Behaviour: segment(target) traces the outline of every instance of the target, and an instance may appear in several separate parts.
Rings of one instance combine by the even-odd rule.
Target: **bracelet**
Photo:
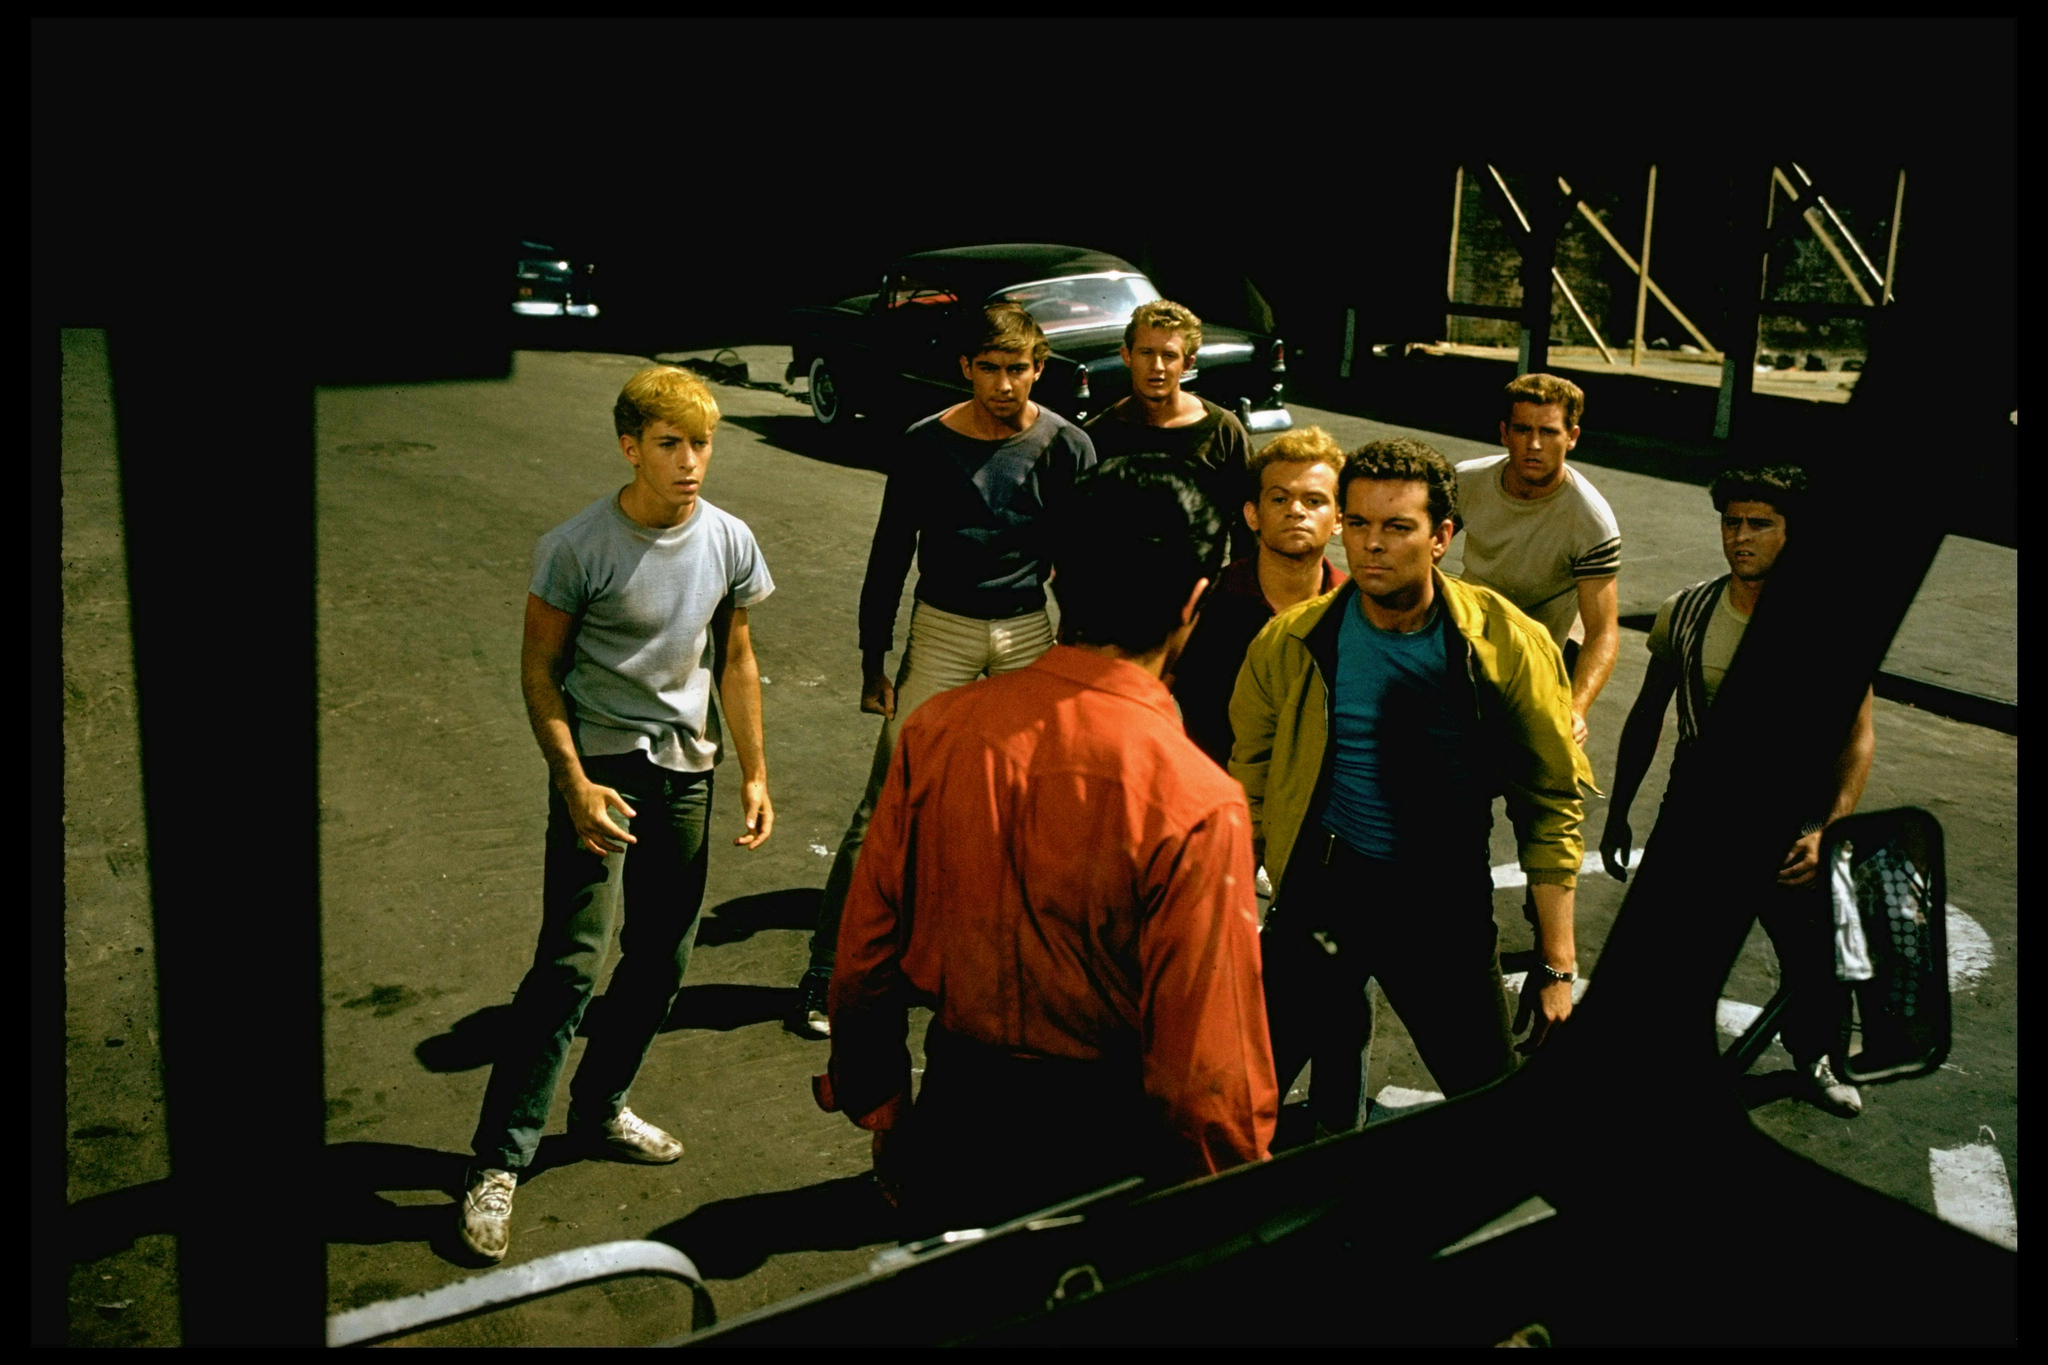
[[[1550,966],[1545,962],[1539,961],[1536,965],[1543,974],[1553,983],[1559,983],[1570,984],[1576,981],[1576,970],[1561,971]]]
[[[1824,819],[1806,821],[1800,827],[1800,837],[1804,838],[1822,832],[1830,822]]]

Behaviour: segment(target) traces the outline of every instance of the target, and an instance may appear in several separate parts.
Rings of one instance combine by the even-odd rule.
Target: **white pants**
[[[1027,667],[1055,643],[1051,621],[1045,609],[1002,620],[986,620],[947,613],[920,601],[915,604],[895,684],[895,712],[882,726],[866,789],[838,849],[821,900],[819,920],[811,945],[811,969],[829,972],[835,960],[839,923],[862,844],[887,774],[903,721],[930,697],[974,681]]]

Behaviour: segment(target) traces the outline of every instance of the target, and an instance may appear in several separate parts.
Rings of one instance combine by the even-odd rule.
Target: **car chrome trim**
[[[1038,285],[1085,279],[1118,279],[1135,278],[1143,280],[1157,291],[1157,287],[1142,271],[1092,271],[1079,274],[1059,276],[1016,282],[992,292],[987,298],[995,299],[1012,290],[1027,288]]]

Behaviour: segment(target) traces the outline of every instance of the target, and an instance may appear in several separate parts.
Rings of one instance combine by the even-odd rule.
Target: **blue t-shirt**
[[[1334,768],[1323,824],[1359,854],[1389,860],[1471,842],[1464,837],[1490,814],[1490,801],[1481,791],[1469,747],[1476,725],[1469,688],[1452,676],[1448,632],[1455,627],[1441,606],[1431,624],[1412,634],[1381,631],[1365,620],[1355,598],[1342,607],[1334,699]]]

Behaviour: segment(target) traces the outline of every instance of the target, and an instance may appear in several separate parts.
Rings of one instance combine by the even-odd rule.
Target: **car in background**
[[[512,311],[516,316],[596,318],[600,310],[592,295],[591,279],[595,271],[594,263],[573,261],[548,244],[523,239],[517,243]]]
[[[1120,356],[1124,329],[1136,307],[1162,296],[1145,274],[1125,259],[1087,248],[1049,244],[1004,244],[938,250],[909,255],[887,266],[875,292],[793,311],[790,320],[793,357],[784,378],[807,377],[813,417],[823,427],[839,427],[858,413],[894,420],[952,405],[970,392],[957,360],[960,332],[973,324],[972,312],[996,301],[1013,301],[1033,314],[1053,349],[1031,397],[1074,421],[1085,420],[1129,394],[1129,378]],[[1280,431],[1293,425],[1285,406],[1285,352],[1280,339],[1204,322],[1202,347],[1182,381],[1184,388],[1237,413],[1251,432]]]

